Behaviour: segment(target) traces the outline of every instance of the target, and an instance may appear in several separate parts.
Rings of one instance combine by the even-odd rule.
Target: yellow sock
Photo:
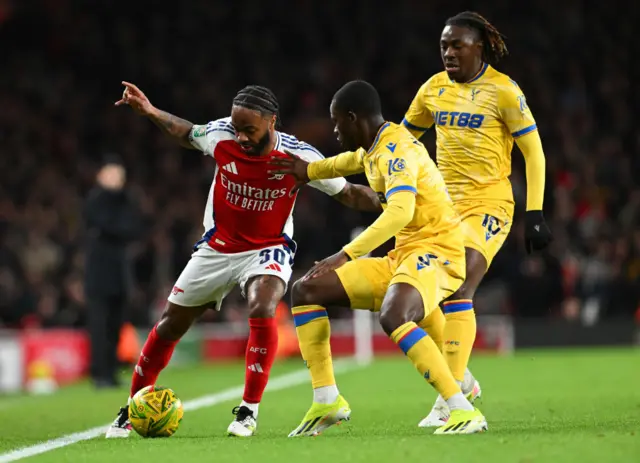
[[[444,330],[446,321],[445,317],[440,308],[437,308],[417,325],[426,331],[428,335],[435,343],[441,352],[443,351],[444,335]]]
[[[330,342],[330,322],[325,308],[319,305],[295,306],[292,311],[300,348],[302,356],[311,375],[313,388],[336,385],[331,355]]]
[[[428,337],[425,331],[413,322],[409,322],[402,325],[391,334],[391,338],[403,351],[412,362],[419,372],[442,396],[446,400],[455,394],[461,392],[460,388],[455,381],[443,356],[436,345],[433,340]]]
[[[475,339],[476,333],[476,320],[472,302],[471,300],[458,300],[444,302],[444,310],[446,321],[444,332],[445,336],[444,351],[444,356],[455,379],[461,382],[464,378],[464,372],[467,367]]]

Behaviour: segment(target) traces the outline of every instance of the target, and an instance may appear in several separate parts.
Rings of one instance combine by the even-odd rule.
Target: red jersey
[[[242,152],[229,117],[202,125],[194,125],[189,136],[191,144],[216,160],[214,177],[209,194],[203,221],[205,232],[197,247],[205,244],[222,253],[238,253],[283,244],[295,252],[292,214],[297,194],[293,196],[288,195],[295,184],[293,176],[268,174],[269,162],[272,157],[285,156],[284,149],[310,162],[324,158],[322,154],[312,146],[284,133],[276,132],[277,139],[274,149],[270,154],[262,156],[251,156]],[[332,196],[342,191],[346,183],[345,178],[311,181],[309,185]]]

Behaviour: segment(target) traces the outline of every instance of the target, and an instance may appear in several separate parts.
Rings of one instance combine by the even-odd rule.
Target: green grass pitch
[[[482,384],[484,399],[479,405],[489,421],[488,433],[468,436],[434,436],[416,426],[429,410],[435,395],[405,357],[378,358],[372,365],[341,372],[338,376],[339,387],[352,406],[352,420],[317,437],[290,439],[286,437],[306,412],[312,397],[309,383],[266,393],[261,406],[258,434],[250,439],[229,438],[224,434],[238,399],[187,412],[177,434],[167,439],[143,439],[137,436],[124,440],[91,439],[28,458],[23,461],[159,462],[188,461],[272,463],[288,460],[299,462],[464,462],[640,462],[640,350],[614,350],[522,351],[510,357],[475,356],[472,360],[471,369]],[[127,390],[96,392],[85,383],[62,389],[52,396],[0,396],[0,462],[11,451],[111,422],[127,395]],[[185,401],[242,384],[244,367],[240,363],[169,369],[160,378],[159,384],[171,387]],[[300,360],[278,364],[272,372],[272,378],[302,368]]]

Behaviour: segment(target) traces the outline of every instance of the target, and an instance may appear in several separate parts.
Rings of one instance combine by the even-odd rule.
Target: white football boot
[[[124,438],[128,437],[132,429],[132,426],[129,420],[128,406],[121,407],[115,420],[107,430],[105,437],[108,438]]]
[[[252,410],[245,406],[238,406],[233,409],[232,412],[236,417],[229,426],[227,431],[229,436],[244,437],[249,437],[253,436],[257,428],[257,420]]]
[[[418,425],[420,427],[439,427],[443,426],[448,422],[450,415],[450,410],[445,400],[439,395],[431,411]],[[462,391],[468,401],[472,404],[476,401],[481,398],[482,392],[479,382],[474,378],[468,370],[466,370],[462,387]]]

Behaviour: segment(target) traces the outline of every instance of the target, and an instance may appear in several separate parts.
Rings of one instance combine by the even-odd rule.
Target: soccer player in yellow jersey
[[[542,214],[545,174],[545,159],[535,120],[518,84],[491,66],[508,53],[503,37],[486,19],[474,12],[463,12],[447,20],[439,43],[445,70],[431,77],[419,90],[402,122],[417,139],[429,128],[435,125],[437,137],[437,162],[457,211],[461,218],[466,250],[466,281],[443,305],[446,321],[444,354],[456,380],[462,382],[475,338],[476,324],[472,301],[476,290],[493,259],[505,241],[512,224],[514,201],[510,182],[512,145],[515,139],[526,160],[527,195],[525,239],[527,252],[543,249],[553,239]],[[419,426],[440,426],[448,420],[449,410],[443,399],[439,397],[430,413]]]
[[[349,418],[351,412],[348,403],[339,393],[333,371],[330,347],[330,327],[325,305],[334,304],[379,311],[381,326],[412,362],[422,377],[442,395],[451,410],[449,422],[436,430],[435,434],[467,434],[487,430],[487,423],[482,414],[464,397],[447,364],[436,341],[427,335],[429,316],[434,310],[439,311],[439,303],[457,290],[465,278],[465,254],[459,218],[448,195],[441,175],[422,144],[401,126],[384,121],[378,92],[364,80],[346,83],[334,96],[330,110],[339,142],[349,151],[330,158],[310,163],[294,157],[272,161],[280,168],[271,172],[296,176],[299,186],[311,180],[340,177],[364,172],[372,189],[379,195],[384,210],[375,222],[342,250],[313,267],[305,277],[294,284],[292,291],[292,309],[302,355],[310,371],[314,390],[314,402],[301,423],[289,436],[315,435],[332,425]],[[392,238],[396,238],[395,247],[385,258],[360,258]]]

